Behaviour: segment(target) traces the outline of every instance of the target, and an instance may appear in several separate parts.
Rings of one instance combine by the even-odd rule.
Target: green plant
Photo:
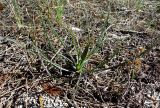
[[[79,54],[77,56],[77,61],[75,66],[76,66],[77,73],[78,72],[82,72],[84,67],[88,61],[88,60],[92,54],[89,54],[89,50],[90,44],[89,42],[85,47],[83,51],[84,52],[79,52]]]
[[[101,36],[97,38],[96,42],[95,43],[90,41],[92,40],[89,37],[88,41],[85,42],[86,44],[84,48],[82,47],[84,46],[80,46],[79,40],[76,35],[75,35],[71,29],[69,29],[68,29],[70,33],[72,39],[72,43],[76,51],[76,60],[73,65],[75,68],[77,72],[82,73],[84,70],[86,65],[90,59],[95,53],[99,52],[107,38],[106,30],[108,29],[110,25],[109,22],[109,14],[110,14],[108,11],[103,27],[101,29]],[[67,29],[68,28],[70,28],[69,27],[65,25]]]
[[[64,0],[55,0],[56,7],[55,8],[55,12],[56,16],[55,16],[57,23],[61,24],[62,22],[62,18],[63,20],[62,16],[63,18],[64,8],[63,4]]]
[[[34,1],[29,1],[32,3],[35,10],[37,16],[36,17],[38,21],[38,23],[33,22],[32,27],[33,25],[32,30],[33,34],[30,34],[33,40],[33,45],[32,49],[29,49],[29,52],[33,53],[38,56],[38,57],[41,61],[43,66],[47,72],[50,77],[51,75],[48,69],[53,67],[60,70],[68,71],[70,70],[62,66],[67,65],[69,60],[71,64],[71,66],[73,66],[76,72],[80,73],[84,72],[87,64],[90,59],[95,53],[99,52],[107,38],[105,37],[107,36],[106,31],[108,28],[110,24],[109,23],[109,11],[106,15],[106,13],[101,13],[105,16],[103,28],[102,26],[101,31],[101,36],[97,37],[95,42],[89,41],[92,39],[88,38],[88,39],[84,41],[84,45],[79,45],[81,44],[79,41],[78,37],[74,32],[71,27],[71,26],[64,22],[62,17],[63,17],[64,6],[63,5],[64,1],[62,0],[55,0],[54,3],[50,0],[46,1],[41,0],[38,0]],[[73,46],[72,51],[68,50],[65,52],[68,53],[72,56],[76,56],[77,57],[73,59],[75,60],[72,60],[64,55],[64,52],[61,50],[68,46],[68,44],[66,40]],[[58,27],[58,29],[63,29],[66,33],[67,34],[65,37],[59,34],[54,28]],[[53,41],[56,37],[58,40],[57,47]],[[42,43],[43,43],[43,47],[41,47],[41,42],[37,41],[36,38],[41,39]],[[39,33],[36,32],[37,26],[39,29]],[[56,5],[56,7],[51,7],[52,4]]]

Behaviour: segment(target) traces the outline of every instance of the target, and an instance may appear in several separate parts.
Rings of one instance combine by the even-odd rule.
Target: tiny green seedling
[[[77,60],[76,67],[77,72],[82,72],[84,67],[86,64],[89,58],[88,54],[89,52],[90,43],[86,45],[84,51],[79,55],[81,56],[77,56]]]

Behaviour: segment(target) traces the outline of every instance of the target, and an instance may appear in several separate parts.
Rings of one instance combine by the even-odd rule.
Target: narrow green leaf
[[[87,55],[89,50],[90,44],[91,43],[87,44],[81,56],[81,63],[83,63],[87,57]]]

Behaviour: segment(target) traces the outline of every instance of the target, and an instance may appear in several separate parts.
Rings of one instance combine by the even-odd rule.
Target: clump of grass
[[[92,37],[89,37],[88,40],[85,41],[83,46],[80,46],[80,42],[78,38],[79,37],[75,35],[71,29],[71,28],[65,25],[64,24],[65,28],[67,28],[70,33],[72,43],[74,47],[76,54],[76,61],[72,64],[75,68],[75,70],[79,73],[81,73],[85,71],[85,68],[89,61],[92,56],[96,53],[100,52],[100,50],[103,46],[103,45],[105,42],[107,38],[107,33],[106,35],[107,29],[108,29],[110,25],[109,21],[110,15],[109,17],[110,13],[108,11],[106,19],[103,20],[105,20],[102,28],[101,29],[101,35],[95,40],[92,39]]]
[[[41,0],[37,0],[33,1],[28,1],[33,7],[32,11],[34,11],[34,15],[33,20],[28,28],[30,32],[30,36],[32,41],[32,47],[27,51],[31,54],[34,54],[34,56],[38,56],[36,58],[40,59],[42,65],[47,72],[50,77],[51,75],[49,71],[49,68],[55,68],[61,70],[69,71],[70,70],[64,68],[62,64],[67,64],[68,60],[68,59],[64,54],[63,49],[68,46],[68,43],[65,41],[68,40],[72,47],[73,46],[71,53],[71,55],[76,55],[76,59],[72,62],[72,66],[75,68],[76,72],[80,73],[84,72],[87,64],[91,57],[97,52],[99,52],[105,41],[107,36],[106,31],[109,25],[109,13],[108,11],[108,16],[106,17],[105,22],[102,28],[101,29],[101,35],[100,37],[96,39],[95,43],[90,41],[90,39],[84,41],[84,45],[83,46],[79,45],[81,44],[77,36],[68,24],[63,21],[64,11],[65,1],[63,0],[53,0],[55,1],[49,0],[45,1]],[[13,3],[15,11],[15,18],[17,22],[18,25],[22,25],[22,18],[19,5],[18,4],[17,0],[14,0]],[[62,29],[66,32],[66,36],[64,36],[57,31],[57,29]],[[54,43],[56,38],[58,43]],[[70,51],[65,51],[68,52]]]

